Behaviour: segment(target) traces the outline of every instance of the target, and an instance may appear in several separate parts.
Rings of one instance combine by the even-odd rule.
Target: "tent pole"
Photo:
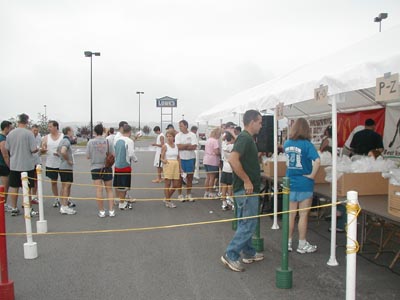
[[[338,266],[338,263],[336,259],[336,228],[337,224],[336,215],[337,210],[336,206],[337,200],[337,101],[336,96],[330,97],[332,106],[332,196],[331,219],[331,238],[330,257],[327,263],[330,266]]]
[[[278,160],[277,162],[278,156],[278,138],[277,134],[278,130],[277,125],[278,124],[277,119],[277,111],[276,107],[274,111],[273,122],[274,120],[273,125],[274,149],[273,153],[274,161],[274,192],[274,213],[273,224],[271,228],[272,229],[279,229],[279,226],[277,220],[278,198]]]

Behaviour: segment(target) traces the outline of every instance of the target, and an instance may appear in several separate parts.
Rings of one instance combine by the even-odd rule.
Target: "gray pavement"
[[[8,236],[9,278],[14,281],[16,299],[199,299],[345,299],[345,234],[338,236],[337,258],[339,266],[330,268],[326,263],[329,258],[329,239],[328,224],[324,221],[311,221],[308,239],[319,246],[318,252],[306,255],[289,253],[289,263],[293,271],[293,288],[286,290],[275,288],[275,270],[280,264],[280,242],[281,230],[271,230],[272,220],[267,216],[261,220],[261,234],[265,242],[265,260],[251,265],[246,265],[246,272],[236,273],[225,268],[220,262],[220,258],[233,234],[230,222],[179,228],[124,232],[72,234],[62,234],[33,237],[38,244],[39,258],[27,261],[23,257],[23,245],[25,237]],[[219,201],[199,200],[193,203],[177,203],[177,209],[167,209],[158,201],[137,202],[131,211],[118,211],[115,218],[97,218],[96,203],[92,200],[77,200],[77,214],[73,216],[60,215],[57,209],[52,207],[52,199],[45,199],[45,218],[48,222],[49,232],[95,231],[105,229],[123,229],[148,227],[232,218],[232,212],[221,211]],[[399,267],[396,274],[358,255],[357,266],[357,299],[400,299]],[[138,151],[139,162],[134,166],[134,173],[142,173],[132,177],[133,188],[146,188],[130,192],[137,199],[162,198],[162,184],[150,183],[154,176],[143,173],[154,173],[153,160],[154,152]],[[7,215],[6,221],[8,232],[24,232],[24,221],[22,216],[14,217]],[[91,186],[73,185],[72,197],[94,197],[94,190]],[[89,172],[89,163],[83,155],[76,155],[76,172]],[[75,174],[75,183],[91,184],[90,174]],[[199,197],[204,193],[198,184],[193,195]],[[44,195],[51,195],[49,183],[44,183]],[[34,230],[36,233],[36,219],[34,219]]]

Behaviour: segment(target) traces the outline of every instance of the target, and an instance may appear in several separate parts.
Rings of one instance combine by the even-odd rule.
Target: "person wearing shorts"
[[[58,207],[60,206],[58,185],[59,171],[61,160],[57,153],[57,149],[59,145],[63,138],[63,134],[59,130],[59,125],[57,121],[51,120],[48,123],[49,134],[44,137],[42,143],[42,148],[41,150],[42,154],[46,154],[46,164],[45,162],[46,170],[46,175],[51,181],[51,187],[54,199],[53,207]]]
[[[4,187],[5,196],[4,194],[5,206],[5,211],[10,212],[11,208],[7,203],[8,192],[9,186],[9,178],[10,168],[9,170],[10,160],[8,151],[5,147],[6,141],[6,137],[12,128],[12,123],[6,120],[1,122],[0,145],[0,182]]]
[[[134,152],[134,141],[130,138],[132,131],[131,126],[125,123],[121,129],[121,135],[115,143],[114,148],[115,157],[114,178],[113,185],[116,191],[116,194],[119,200],[119,209],[124,210],[130,208],[132,208],[130,203],[125,201],[127,192],[131,187],[131,178],[132,166],[131,168],[132,161],[137,163],[137,158]]]
[[[180,181],[178,192],[178,199],[182,202],[188,201],[193,202],[194,200],[191,193],[192,187],[195,164],[195,160],[196,156],[195,151],[197,148],[198,143],[196,135],[188,130],[188,122],[185,120],[181,120],[179,123],[180,132],[175,136],[175,143],[179,150],[179,154],[181,162],[182,176],[186,178],[186,196],[183,196],[182,191],[182,181]]]
[[[71,188],[73,181],[73,164],[74,164],[72,151],[71,144],[71,140],[73,136],[73,131],[71,127],[64,127],[63,132],[64,136],[59,145],[57,149],[57,152],[61,160],[60,167],[60,175],[62,187],[61,190],[60,209],[60,213],[64,215],[72,215],[76,214],[76,210],[68,205],[68,199],[71,193]]]
[[[93,182],[96,188],[96,195],[98,211],[98,216],[102,218],[106,217],[106,212],[104,208],[103,191],[103,185],[104,185],[108,201],[108,209],[109,207],[108,215],[113,218],[115,215],[112,186],[112,167],[105,167],[105,162],[107,153],[113,153],[113,146],[103,135],[104,128],[102,124],[99,124],[94,127],[94,130],[96,137],[90,140],[87,145],[86,152],[87,159],[90,159],[91,165],[91,174]]]
[[[153,129],[154,133],[157,134],[156,143],[153,143],[152,146],[156,147],[156,151],[154,159],[154,165],[157,169],[157,178],[151,181],[154,183],[158,183],[162,182],[162,173],[163,165],[162,167],[161,156],[162,147],[164,144],[164,135],[161,131],[160,127],[156,125]]]
[[[21,178],[21,172],[28,172],[29,184],[33,188],[34,168],[35,167],[33,153],[39,152],[38,151],[33,133],[27,128],[29,121],[29,116],[25,114],[18,115],[18,126],[7,135],[5,147],[10,153],[10,167],[9,184],[11,188],[11,206],[12,208],[11,215],[15,216],[19,214],[19,209],[17,208],[18,192],[19,188],[22,187]]]
[[[171,198],[176,189],[178,188],[180,179],[180,164],[179,151],[177,147],[174,142],[175,135],[175,131],[171,129],[166,132],[166,143],[162,146],[161,155],[161,160],[163,164],[164,180],[164,192],[165,198],[164,203],[167,208],[174,208],[177,206],[171,202]]]
[[[211,131],[210,135],[206,142],[204,155],[203,162],[206,172],[205,187],[205,191],[204,198],[217,198],[217,195],[213,191],[214,182],[219,172],[220,158],[221,151],[220,150],[219,140],[221,136],[221,129],[218,127]]]
[[[223,139],[221,148],[222,148],[221,156],[223,163],[221,178],[220,182],[221,184],[221,192],[222,206],[222,210],[228,210],[232,208],[234,200],[233,199],[233,192],[232,188],[233,180],[233,176],[232,169],[229,163],[229,158],[234,146],[235,138],[228,130],[223,135]]]
[[[311,132],[308,122],[303,118],[298,118],[291,129],[289,138],[284,145],[284,150],[287,160],[287,168],[286,175],[290,180],[290,192],[289,199],[290,203],[289,210],[292,211],[300,209],[299,214],[298,228],[299,234],[299,240],[297,252],[302,254],[307,253],[312,253],[317,250],[317,246],[309,243],[306,239],[309,211],[312,204],[314,185],[314,180],[320,164],[320,158],[314,146],[310,141],[311,137]],[[292,238],[294,230],[296,216],[297,212],[291,212],[289,219],[289,236],[288,249],[292,252]]]

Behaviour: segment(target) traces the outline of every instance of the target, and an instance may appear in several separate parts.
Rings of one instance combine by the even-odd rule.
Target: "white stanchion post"
[[[42,173],[42,169],[41,165],[37,165],[36,169],[37,175],[37,190],[39,201],[39,219],[36,223],[38,233],[48,233],[47,220],[44,220],[44,213],[43,192],[43,186]]]
[[[200,169],[199,160],[199,150],[195,150],[196,159],[195,164],[194,178],[197,180],[201,179],[200,178],[200,174],[199,169]]]
[[[27,241],[24,245],[24,259],[34,259],[38,257],[37,247],[37,243],[33,241],[32,235],[31,212],[31,207],[29,199],[29,194],[28,179],[27,172],[22,172],[21,177],[23,192],[23,197],[24,213],[25,223],[26,229]]]
[[[273,133],[274,139],[274,151],[273,155],[274,159],[274,207],[274,213],[273,224],[271,228],[276,230],[279,229],[278,220],[277,222],[278,198],[278,160],[277,162],[278,156],[278,141],[277,130],[278,132],[277,123],[277,109],[275,109],[274,112],[274,116],[273,120],[274,124],[273,129],[274,135]]]
[[[346,300],[352,300],[356,299],[356,268],[357,248],[358,250],[357,241],[357,209],[353,208],[358,205],[358,193],[354,191],[348,191],[347,194],[347,243],[346,247],[347,251],[346,277]]]

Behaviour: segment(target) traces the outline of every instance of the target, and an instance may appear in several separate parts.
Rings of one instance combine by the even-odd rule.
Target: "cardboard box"
[[[327,166],[320,166],[316,175],[314,179],[314,182],[317,183],[328,183],[325,179],[326,176],[325,169]]]
[[[388,193],[388,210],[389,214],[393,215],[397,217],[400,217],[400,186],[389,184]]]
[[[384,179],[381,172],[373,172],[371,173],[345,173],[338,179],[337,186],[337,196],[346,196],[348,191],[357,191],[359,196],[368,195],[388,195],[388,179]]]
[[[263,166],[264,171],[265,175],[269,177],[273,177],[274,175],[274,162],[272,161],[267,161]],[[286,161],[278,161],[278,177],[284,177],[286,174]]]

